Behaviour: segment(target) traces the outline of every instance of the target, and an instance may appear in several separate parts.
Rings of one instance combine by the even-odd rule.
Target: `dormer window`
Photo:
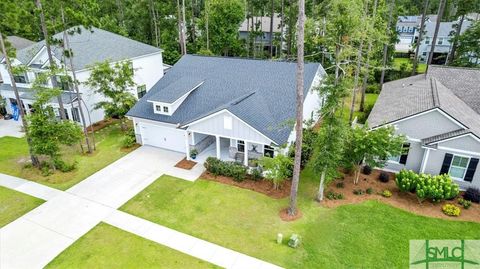
[[[155,107],[157,112],[162,112],[162,106],[160,105],[156,105]]]
[[[163,112],[165,113],[169,113],[169,108],[167,106],[163,106]]]

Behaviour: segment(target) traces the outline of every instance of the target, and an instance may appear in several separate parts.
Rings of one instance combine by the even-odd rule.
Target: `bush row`
[[[408,192],[415,192],[418,198],[421,200],[429,199],[434,202],[439,202],[443,200],[451,200],[458,196],[459,192],[459,188],[458,184],[454,183],[449,175],[446,174],[433,176],[428,174],[418,174],[410,170],[401,170],[396,177],[396,184],[401,191]]]
[[[236,181],[241,181],[245,180],[247,173],[247,167],[241,165],[234,162],[223,161],[218,159],[214,157],[208,157],[204,164],[204,165],[208,172],[209,172],[216,176],[223,176],[232,177]]]

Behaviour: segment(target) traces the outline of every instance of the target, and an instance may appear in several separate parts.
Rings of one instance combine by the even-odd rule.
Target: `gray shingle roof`
[[[295,118],[295,89],[296,85],[295,78],[296,63],[244,59],[185,55],[178,61],[166,75],[155,84],[152,88],[127,114],[129,116],[176,124],[184,125],[202,117],[209,115],[221,110],[226,109],[278,144],[286,143],[293,127],[284,125]],[[202,78],[205,82],[190,94],[175,112],[170,116],[155,114],[151,103],[146,101],[152,97],[160,95],[164,89],[168,89],[168,95],[172,91],[168,88],[174,81],[184,77]],[[305,64],[305,92],[309,89],[318,70],[324,74],[320,64]],[[185,90],[183,88],[179,88],[180,93]]]
[[[417,114],[426,111],[436,108],[440,109],[467,127],[465,132],[471,132],[480,138],[480,114],[475,109],[475,105],[480,103],[480,95],[476,92],[480,91],[480,70],[476,69],[429,66],[429,75],[419,75],[385,83],[378,99],[368,118],[368,122],[371,127],[375,127]],[[439,135],[431,138],[425,138],[428,143],[439,141],[438,139],[445,138],[458,135],[459,129],[457,131]]]
[[[172,78],[170,79],[171,83],[167,85],[155,94],[152,94],[148,99],[148,101],[154,101],[159,102],[172,103],[187,93],[192,90],[200,84],[203,83],[204,79],[197,76],[193,75],[191,76],[183,76]]]
[[[74,55],[74,66],[76,70],[84,69],[97,62],[101,62],[107,60],[114,62],[160,52],[161,49],[112,33],[104,30],[93,27],[90,31],[82,27],[81,34],[76,33],[69,37],[70,45]],[[17,59],[24,64],[28,64],[32,59],[45,45],[44,40],[17,51]],[[59,59],[62,59],[62,49],[57,46],[52,46],[52,53]],[[53,38],[60,39],[63,37],[63,33],[56,33]]]
[[[447,139],[465,134],[469,133],[469,131],[465,129],[459,129],[454,131],[453,131],[437,135],[430,137],[425,138],[421,140],[422,142],[422,144],[427,145],[441,141]]]

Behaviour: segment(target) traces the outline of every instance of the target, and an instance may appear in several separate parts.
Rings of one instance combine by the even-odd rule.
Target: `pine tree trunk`
[[[417,70],[418,60],[419,54],[419,50],[421,42],[423,38],[423,34],[425,26],[426,13],[428,12],[429,0],[425,0],[425,3],[422,15],[420,27],[419,34],[416,44],[415,57],[414,55],[412,71],[412,76],[416,74]]]
[[[455,38],[454,38],[450,55],[448,63],[451,64],[452,64],[455,58],[455,56],[457,48],[458,43],[458,39],[460,35],[462,26],[465,19],[465,15],[462,15],[458,26],[457,27],[455,34]]]
[[[37,156],[34,155],[32,150],[31,139],[28,132],[28,125],[27,121],[25,117],[25,111],[22,105],[22,101],[21,101],[14,77],[10,60],[7,53],[6,47],[4,41],[2,32],[0,32],[0,42],[1,50],[5,60],[7,70],[11,81],[11,85],[13,89],[17,103],[20,113],[21,121],[22,119],[23,128],[26,134],[30,157],[33,167],[39,167],[39,162]]]
[[[50,67],[56,67],[56,64],[53,58],[50,43],[49,37],[44,14],[41,2],[41,0],[35,0],[36,6],[40,13],[40,18],[41,28],[44,36],[45,42],[45,46],[47,51]],[[66,120],[66,116],[62,98],[61,99],[61,95],[57,96],[57,98],[59,106],[59,111],[60,117],[62,120]],[[53,88],[57,88],[58,86],[57,78],[56,78],[55,74],[51,74],[51,80]]]
[[[317,195],[317,201],[322,202],[324,198],[324,183],[326,174],[325,169],[324,169],[321,174],[321,176],[319,188]]]
[[[274,8],[274,0],[271,0],[271,8],[270,25],[270,58],[273,58],[273,38],[274,16],[275,9]]]
[[[305,15],[305,0],[299,0],[298,26],[297,31],[297,60],[296,83],[296,102],[297,106],[296,111],[296,131],[295,152],[294,167],[290,198],[290,205],[288,210],[288,214],[294,217],[297,213],[297,198],[298,186],[300,178],[301,153],[303,136],[303,113],[304,69],[304,37]]]
[[[284,15],[284,0],[281,0],[281,19],[280,42],[280,58],[283,58],[283,52],[284,34]]]
[[[79,89],[73,62],[73,53],[71,53],[71,49],[70,47],[68,34],[65,29],[66,27],[63,8],[62,7],[61,12],[62,22],[64,26],[63,35],[65,50],[69,52],[68,58],[69,60],[70,69],[72,73],[74,88],[75,89],[78,106],[78,108],[80,115],[83,127],[83,130],[87,146],[87,152],[89,153],[93,153],[88,134],[87,126],[82,106],[82,101],[81,103],[82,97],[79,90]],[[94,135],[93,131],[92,133],[92,137]],[[91,121],[89,125],[92,125]]]
[[[429,65],[431,65],[433,58],[434,53],[439,30],[442,17],[444,12],[445,6],[445,0],[441,0],[440,3],[439,10],[438,8],[437,20],[435,28],[434,36],[433,36],[431,48],[428,59],[427,63],[426,70],[425,74],[429,73],[428,72]]]
[[[365,98],[368,79],[369,78],[370,56],[372,48],[372,38],[369,38],[367,53],[366,58],[365,71],[364,71],[362,87],[361,92],[361,97],[359,111],[364,112],[365,107]],[[372,25],[372,29],[375,28],[376,12],[377,10],[378,0],[375,0],[373,9],[372,18],[373,23]]]
[[[384,43],[383,52],[382,69],[380,81],[380,87],[382,87],[384,82],[386,65],[387,61],[388,53],[388,42],[386,42]],[[393,17],[393,9],[395,4],[395,0],[391,0],[390,6],[389,9],[389,15],[386,32],[387,34],[387,38],[390,38],[390,28],[392,23]]]

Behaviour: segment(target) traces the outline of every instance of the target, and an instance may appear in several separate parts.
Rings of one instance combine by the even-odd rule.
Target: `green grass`
[[[167,268],[171,269],[178,268],[217,268],[213,265],[208,263],[140,237],[104,223],[101,223],[94,228],[55,258],[46,268]]]
[[[413,65],[412,60],[408,58],[394,58],[393,67],[394,69],[399,70],[400,70],[402,64],[406,64],[407,65],[407,69],[410,73],[412,71]],[[417,68],[417,73],[425,73],[426,69],[426,64],[422,63],[418,63]]]
[[[0,227],[2,227],[13,221],[29,211],[43,203],[45,201],[7,188],[0,186]]]
[[[342,206],[335,209],[324,208],[312,200],[316,191],[318,178],[312,175],[310,168],[302,172],[299,194],[299,207],[303,214],[302,218],[294,222],[284,222],[279,219],[278,212],[289,204],[287,199],[273,199],[262,194],[210,181],[198,180],[194,183],[164,175],[121,208],[127,212],[177,230],[238,251],[288,268],[408,268],[408,248],[410,239],[480,239],[480,224],[476,223],[449,221],[418,216],[376,201],[370,201],[359,204]],[[298,233],[303,239],[302,246],[298,249],[289,248],[286,244],[278,245],[274,242],[277,233],[282,233],[286,239],[293,233]]]
[[[121,149],[121,142],[124,135],[118,123],[99,130],[95,135],[97,150],[91,155],[82,154],[79,146],[65,147],[62,151],[62,158],[68,163],[77,162],[77,168],[71,172],[63,173],[58,171],[51,175],[47,176],[43,176],[40,170],[29,167],[25,167],[25,162],[29,160],[28,147],[25,138],[1,137],[0,142],[1,147],[0,154],[0,173],[7,174],[34,181],[52,187],[63,190],[67,189],[72,186],[127,154],[128,152]]]
[[[347,122],[349,119],[350,111],[352,99],[351,95],[345,99],[345,101],[344,106],[342,112],[342,116]],[[378,94],[371,93],[367,93],[365,96],[365,107],[368,107],[369,105],[373,106],[378,98]],[[357,94],[355,102],[355,107],[354,111],[353,118],[357,117],[361,117],[361,115],[365,113],[359,111],[360,103],[361,99],[360,101],[361,96]]]

